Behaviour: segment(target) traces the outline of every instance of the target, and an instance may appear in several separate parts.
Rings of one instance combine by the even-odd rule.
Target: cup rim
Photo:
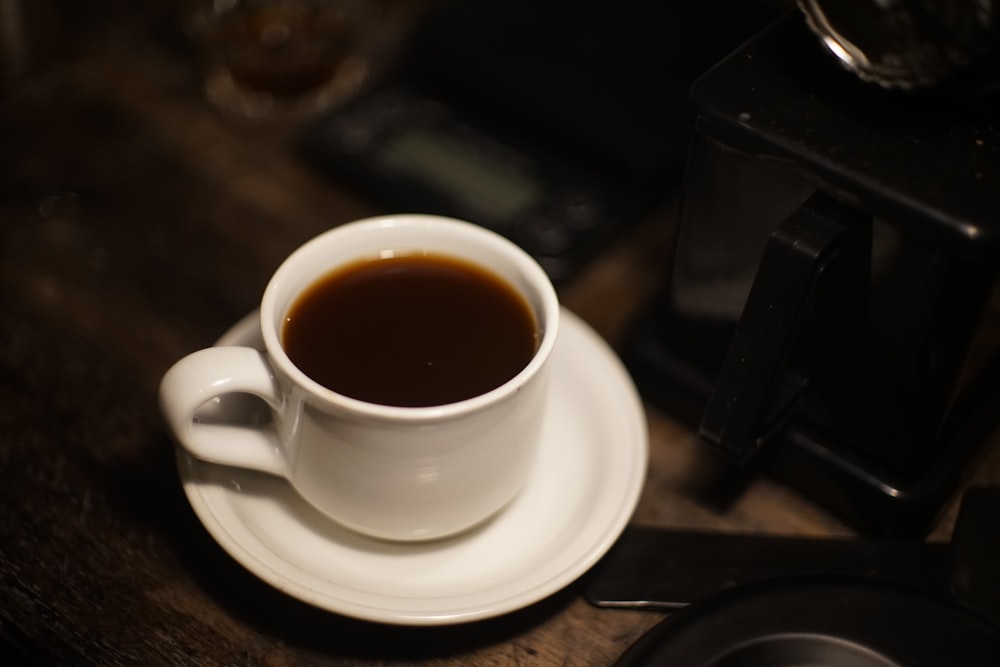
[[[524,250],[505,237],[480,225],[449,217],[427,214],[390,214],[370,217],[338,225],[306,241],[283,260],[268,282],[262,297],[259,318],[265,350],[272,365],[310,396],[312,401],[362,417],[411,423],[430,423],[473,412],[505,400],[516,393],[541,371],[551,354],[558,336],[560,304],[553,283],[539,263]],[[450,229],[453,233],[479,237],[493,244],[536,291],[540,310],[536,315],[542,335],[535,353],[529,362],[514,376],[494,389],[460,401],[438,405],[413,407],[379,404],[351,397],[333,390],[312,379],[292,362],[281,343],[276,309],[284,307],[278,301],[280,288],[296,269],[297,263],[320,246],[330,243],[330,238],[360,232],[367,228],[392,228],[397,227],[417,227]]]

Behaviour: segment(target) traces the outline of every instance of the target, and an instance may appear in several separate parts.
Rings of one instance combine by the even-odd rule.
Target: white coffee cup
[[[480,226],[451,219],[425,215],[394,215],[367,219],[334,228],[301,246],[282,263],[267,285],[259,309],[264,351],[243,347],[213,347],[195,352],[177,362],[164,376],[160,389],[161,409],[178,443],[197,459],[283,476],[303,498],[333,520],[362,533],[390,540],[427,540],[455,534],[485,521],[509,503],[527,481],[538,448],[546,402],[548,361],[558,333],[559,305],[554,288],[542,268],[518,246]],[[397,407],[366,402],[337,393],[311,379],[292,363],[281,345],[281,330],[288,310],[305,289],[338,268],[387,253],[431,252],[476,264],[508,282],[532,308],[539,330],[537,351],[523,369],[503,385],[467,400],[431,407]],[[201,422],[198,411],[212,402],[232,392],[255,395],[269,405],[274,419],[266,424]]]

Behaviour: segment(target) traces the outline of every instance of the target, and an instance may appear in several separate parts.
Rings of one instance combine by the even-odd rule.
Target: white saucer
[[[234,559],[266,582],[292,596],[326,610],[361,619],[403,625],[445,625],[494,617],[530,605],[560,590],[590,569],[613,544],[631,517],[645,479],[648,439],[645,415],[635,387],[615,354],[589,326],[564,308],[554,357],[549,414],[537,467],[523,492],[499,515],[473,531],[441,541],[422,543],[392,543],[366,538],[332,523],[304,502],[282,479],[199,461],[181,452],[178,456],[180,475],[190,504],[209,532]],[[236,324],[217,344],[261,345],[255,312]],[[227,414],[259,410],[246,398]]]

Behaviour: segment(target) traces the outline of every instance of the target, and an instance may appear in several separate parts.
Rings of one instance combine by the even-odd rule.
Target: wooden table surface
[[[608,665],[662,617],[659,613],[600,609],[584,601],[579,582],[523,611],[487,621],[442,628],[401,628],[361,622],[319,610],[285,596],[246,572],[207,535],[182,493],[169,437],[155,403],[159,379],[173,361],[213,340],[255,306],[267,278],[283,257],[305,240],[334,225],[381,211],[379,206],[312,172],[289,149],[294,126],[238,124],[219,117],[201,99],[197,59],[177,28],[172,3],[107,2],[106,17],[72,20],[73,35],[26,76],[5,81],[0,104],[0,434],[0,662],[18,656],[30,664],[177,665]],[[848,535],[852,532],[805,499],[774,483],[757,479],[724,508],[705,501],[694,490],[702,448],[688,430],[652,406],[647,406],[651,450],[648,478],[633,522],[653,526],[818,536]],[[615,346],[630,320],[661,282],[672,235],[676,199],[669,196],[660,211],[599,257],[583,274],[559,288],[562,301]],[[994,442],[985,452],[976,479],[1000,482],[1000,450]],[[931,538],[947,539],[955,511],[950,506]]]

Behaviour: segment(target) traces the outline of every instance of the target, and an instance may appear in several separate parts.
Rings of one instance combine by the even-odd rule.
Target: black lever
[[[798,397],[807,386],[811,375],[848,353],[862,323],[870,274],[871,218],[858,209],[836,201],[823,194],[815,194],[771,234],[726,357],[708,401],[699,426],[699,435],[738,463],[746,463],[781,425]]]

